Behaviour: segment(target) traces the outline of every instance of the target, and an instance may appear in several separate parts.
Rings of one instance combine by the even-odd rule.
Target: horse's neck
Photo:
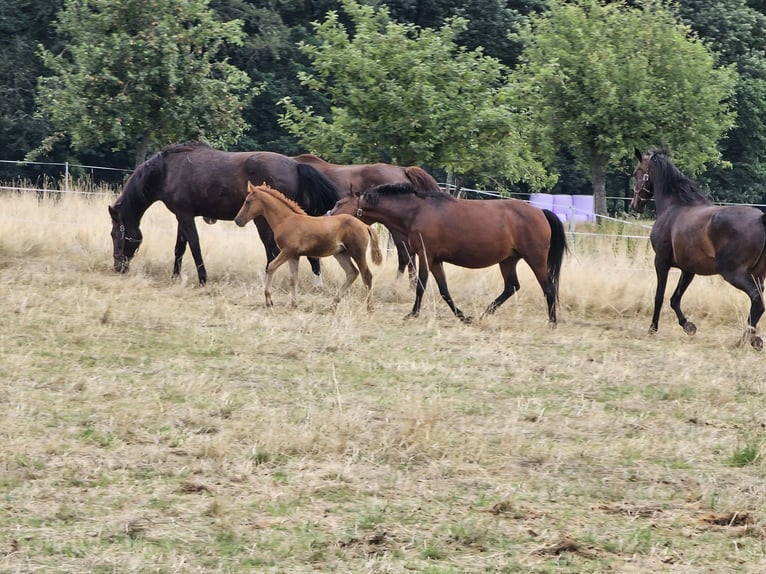
[[[131,197],[123,197],[117,200],[121,203],[120,212],[120,217],[125,224],[132,224],[139,225],[143,216],[148,209],[157,199],[155,198],[149,199],[141,192],[135,191]]]
[[[272,229],[291,217],[299,217],[302,215],[295,212],[291,207],[281,200],[268,194],[264,194],[261,199],[263,206],[263,214],[269,225]]]
[[[376,206],[366,209],[362,205],[362,211],[372,211],[374,215],[374,219],[388,228],[406,235],[409,230],[415,217],[422,207],[421,200],[403,200],[390,198],[388,199],[381,197]]]

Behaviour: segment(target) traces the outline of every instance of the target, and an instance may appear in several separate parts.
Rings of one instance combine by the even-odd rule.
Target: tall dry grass
[[[170,281],[176,220],[160,204],[150,208],[142,224],[145,241],[126,276],[113,273],[106,195],[47,197],[7,194],[0,197],[0,356],[2,360],[0,468],[0,572],[608,572],[758,572],[764,569],[764,355],[736,345],[747,311],[746,297],[714,277],[695,280],[684,302],[700,333],[687,338],[666,309],[657,335],[647,335],[655,282],[647,240],[625,237],[646,232],[641,226],[615,223],[576,236],[562,274],[560,324],[554,332],[547,328],[542,292],[521,263],[522,290],[492,316],[467,326],[453,318],[431,283],[420,319],[403,321],[414,297],[405,280],[396,278],[393,254],[375,271],[375,312],[366,313],[361,283],[336,309],[330,301],[343,276],[333,260],[324,263],[325,289],[313,290],[307,263],[302,263],[298,308],[289,305],[288,272],[277,273],[274,309],[264,308],[262,288],[263,249],[252,226],[241,230],[229,222],[199,226],[210,283],[200,288],[189,255],[180,281]],[[501,288],[498,271],[448,268],[452,297],[466,312],[477,316]]]

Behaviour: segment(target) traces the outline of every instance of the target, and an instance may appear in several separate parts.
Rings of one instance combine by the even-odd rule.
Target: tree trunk
[[[590,176],[592,185],[594,200],[594,210],[597,215],[607,215],[605,180],[605,159],[598,154],[594,154],[591,159],[590,166]],[[597,218],[597,222],[601,223],[601,219]]]

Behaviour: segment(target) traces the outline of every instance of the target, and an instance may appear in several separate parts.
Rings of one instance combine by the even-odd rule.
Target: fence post
[[[68,192],[70,191],[69,186],[69,165],[68,161],[66,162],[65,163],[65,182],[64,180],[65,191]]]

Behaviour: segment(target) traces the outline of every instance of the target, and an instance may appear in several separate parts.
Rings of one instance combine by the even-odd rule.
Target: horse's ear
[[[110,205],[108,207],[109,213],[111,217],[115,221],[119,219],[119,212],[114,206]]]
[[[254,186],[252,182],[248,180],[248,185],[247,183],[248,190],[247,188],[248,193],[252,192],[254,190]]]
[[[639,162],[642,161],[643,157],[643,155],[641,151],[637,148],[634,148],[634,152],[636,157]]]

